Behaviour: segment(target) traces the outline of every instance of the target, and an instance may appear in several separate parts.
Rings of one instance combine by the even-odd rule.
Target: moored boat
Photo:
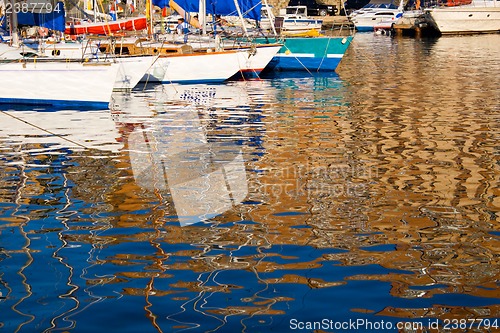
[[[357,31],[362,32],[366,32],[390,28],[403,14],[403,0],[398,7],[392,3],[381,3],[377,0],[373,0],[368,4],[360,9],[353,12],[349,17],[350,20],[354,25]]]
[[[234,50],[238,50],[238,62],[240,70],[235,76],[235,78],[243,77],[244,78],[255,78],[259,76],[261,72],[265,69],[280,50],[283,44],[272,44],[268,45],[262,44],[255,44],[247,47],[241,47]]]
[[[278,32],[283,35],[287,34],[291,34],[300,33],[312,30],[320,31],[324,20],[316,19],[307,16],[307,6],[289,6],[285,8],[285,15],[281,15],[274,18],[274,23],[276,27]]]
[[[194,52],[191,46],[186,44],[176,44],[153,42],[147,40],[135,39],[127,39],[114,44],[101,44],[100,51],[106,53],[128,55],[153,55],[157,57],[148,71],[140,80],[144,82],[185,83],[196,83],[221,82],[226,80],[236,74],[240,69],[241,56],[238,51],[215,51],[211,48],[205,52]]]
[[[11,45],[2,44],[2,54],[0,58],[0,77],[4,83],[0,92],[0,103],[19,104],[52,105],[63,105],[108,108],[110,102],[114,84],[118,73],[119,65],[111,61],[85,61],[81,58],[77,60],[59,59],[39,57],[38,51],[19,45],[18,22],[18,13],[13,9],[10,13],[9,26],[11,33]],[[64,6],[60,1],[52,12],[44,13],[32,13],[35,23],[38,19],[40,25],[48,24],[57,30],[64,20]],[[55,21],[50,23],[50,19]]]
[[[244,40],[232,38],[223,39],[217,38],[213,38],[200,36],[199,42],[193,39],[190,40],[189,45],[192,46],[195,52],[206,52],[209,50],[217,50],[238,51],[238,62],[239,70],[233,78],[257,78],[264,69],[278,53],[283,45],[278,43],[270,44],[263,44],[253,43],[246,39]]]
[[[351,42],[354,36],[320,36],[318,37],[285,37],[278,40],[275,38],[256,38],[255,41],[259,43],[269,43],[280,42],[284,44],[278,53],[273,59],[270,64],[270,68],[280,71],[299,71],[303,70],[308,71],[335,71]]]
[[[485,33],[496,33],[500,32],[500,1],[496,0],[468,0],[466,4],[462,1],[456,3],[451,1],[447,2],[445,6],[424,9],[432,26],[442,34],[462,34]]]
[[[195,52],[188,54],[180,54],[176,55],[160,56],[153,67],[149,77],[149,81],[157,81],[165,83],[198,83],[223,82],[239,72],[240,68],[239,62],[240,56],[239,51],[222,51],[218,52],[206,52],[208,53]]]
[[[187,20],[201,29],[202,36],[186,36],[176,37],[172,34],[165,36],[165,40],[171,38],[171,42],[182,43],[187,43],[192,47],[195,54],[204,54],[216,52],[236,52],[238,70],[233,77],[238,78],[258,77],[260,73],[269,63],[278,52],[282,45],[277,43],[265,45],[255,44],[250,44],[244,20],[245,18],[260,19],[260,9],[261,3],[256,1],[238,4],[238,1],[223,1],[213,2],[211,6],[204,7],[200,2],[196,1],[183,0],[171,1],[167,4],[162,0],[156,0],[152,2],[161,8],[168,6],[187,18]],[[214,31],[215,36],[209,36],[206,34],[205,13],[209,13],[215,17],[219,15],[238,16],[241,20],[242,27],[247,37],[246,41],[231,39],[222,40],[216,32],[217,26]],[[201,21],[191,19],[188,12],[199,12]],[[231,68],[232,64],[226,63],[226,67],[224,71]],[[221,21],[215,25],[221,27]],[[201,82],[210,82],[206,79]],[[183,38],[182,42],[179,38]]]
[[[57,61],[53,60],[45,61],[33,58],[18,61],[4,60],[0,63],[0,77],[4,83],[0,92],[0,103],[28,104],[41,105],[63,105],[108,108],[111,98],[113,88],[117,75],[119,65],[111,62],[85,63],[86,62]]]

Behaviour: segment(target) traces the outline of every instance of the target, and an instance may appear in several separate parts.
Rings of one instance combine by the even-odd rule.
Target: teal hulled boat
[[[335,71],[348,47],[352,41],[353,36],[339,37],[323,36],[317,37],[283,37],[282,39],[259,37],[253,41],[260,44],[271,43],[283,43],[283,46],[268,66],[268,69],[273,69],[279,71],[298,71],[302,70],[313,71]]]

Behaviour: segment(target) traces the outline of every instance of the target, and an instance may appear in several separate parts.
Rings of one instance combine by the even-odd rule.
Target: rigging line
[[[39,126],[22,119],[13,115],[2,110],[0,110],[0,113],[9,116],[30,126],[38,129],[42,131],[62,139],[78,146],[82,148],[88,149],[90,148],[86,146],[67,138],[59,134],[50,131]]]
[[[302,67],[312,76],[313,76],[313,75],[309,69],[300,61],[298,57],[294,55],[295,60],[297,60]],[[283,44],[287,50],[287,51],[291,52],[291,51],[285,44]],[[282,42],[284,43],[284,41]]]
[[[326,45],[325,51],[322,58],[320,63],[317,69],[318,73],[323,63],[325,58],[327,57],[329,45],[331,40],[331,38],[328,38],[327,47]]]

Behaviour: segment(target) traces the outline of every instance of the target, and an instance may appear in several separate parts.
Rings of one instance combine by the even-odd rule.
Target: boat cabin
[[[104,53],[123,56],[132,55],[159,55],[164,56],[171,55],[188,54],[193,53],[192,47],[186,44],[161,43],[153,42],[143,39],[137,39],[133,40],[126,40],[124,41],[120,40],[103,43],[100,44],[99,50]]]

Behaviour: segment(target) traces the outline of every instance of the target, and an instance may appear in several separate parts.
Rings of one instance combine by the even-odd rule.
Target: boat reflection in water
[[[206,221],[224,212],[245,199],[248,189],[246,181],[245,168],[241,148],[232,142],[209,142],[201,125],[197,109],[191,106],[187,106],[168,115],[168,120],[164,122],[166,114],[161,114],[152,123],[135,127],[128,135],[127,140],[131,165],[136,183],[143,188],[155,192],[163,197],[169,196],[173,203],[179,223],[183,226],[202,221]]]
[[[63,109],[34,109],[28,106],[24,107],[16,107],[16,109],[1,111],[0,120],[2,125],[0,129],[0,140],[7,141],[12,148],[16,145],[23,146],[35,145],[39,151],[55,151],[62,148],[75,150],[90,149],[95,149],[102,151],[117,152],[122,149],[122,144],[116,140],[119,134],[115,124],[109,116],[109,110],[82,111]]]
[[[103,328],[120,310],[109,312],[110,303],[125,297],[133,302],[141,295],[140,305],[132,306],[136,313],[126,322],[132,326],[131,331],[141,331],[149,325],[159,328],[155,322],[144,321],[144,312],[151,321],[158,315],[172,315],[154,307],[150,309],[142,303],[164,306],[154,294],[163,295],[169,288],[163,282],[173,283],[165,272],[169,265],[167,252],[177,251],[162,239],[167,231],[171,244],[186,240],[179,236],[186,228],[181,227],[208,220],[235,207],[247,196],[248,190],[242,147],[236,135],[214,134],[216,119],[221,113],[227,119],[237,119],[240,115],[226,114],[227,110],[247,109],[245,91],[231,86],[216,87],[199,85],[191,87],[201,93],[211,92],[204,102],[159,102],[162,96],[167,99],[162,87],[142,93],[116,94],[114,110],[85,112],[73,110],[11,110],[0,113],[1,171],[7,176],[0,178],[0,263],[7,268],[0,276],[0,328],[15,332],[44,332],[60,330]],[[143,258],[146,266],[136,271],[132,258]],[[122,200],[122,192],[128,198],[133,198],[138,205]],[[181,86],[186,96],[189,86]],[[146,192],[135,191],[139,185]]]
[[[97,185],[92,189],[98,193],[101,189],[98,179],[85,172],[85,161],[92,161],[104,165],[106,156],[115,156],[124,146],[116,140],[119,133],[107,110],[89,111],[48,108],[34,108],[27,106],[5,106],[0,112],[1,177],[0,182],[0,261],[2,267],[0,275],[0,329],[12,332],[47,332],[53,329],[69,330],[75,327],[76,321],[70,317],[101,300],[92,291],[96,281],[86,274],[93,267],[92,258],[100,242],[90,243],[73,242],[80,237],[92,239],[101,230],[109,228],[109,224],[98,222],[88,223],[94,226],[82,234],[78,228],[88,217],[82,212],[90,207],[84,202],[73,197],[76,188],[72,170],[77,169],[82,178],[92,178]],[[85,183],[81,186],[85,192]]]

